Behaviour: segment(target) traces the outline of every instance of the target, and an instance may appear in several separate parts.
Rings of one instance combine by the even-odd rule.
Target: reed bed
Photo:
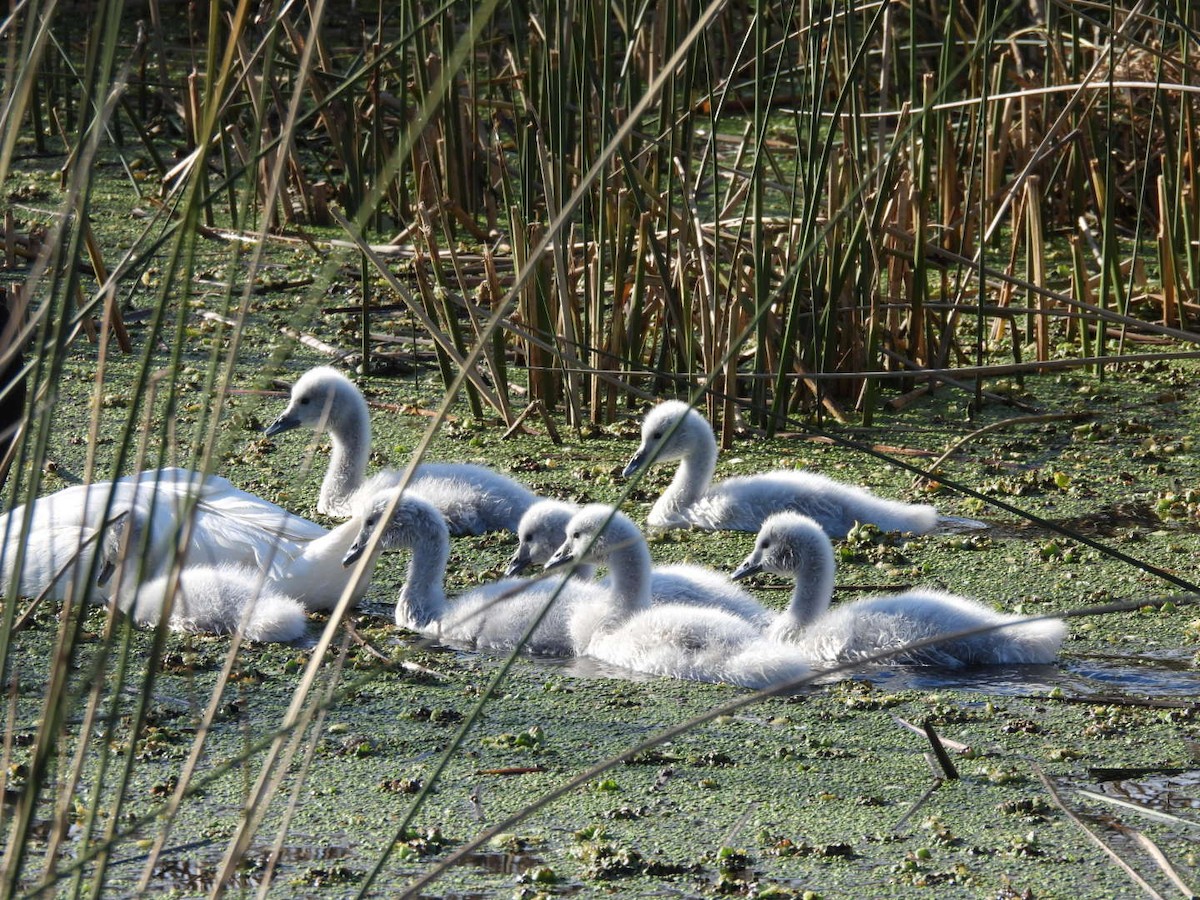
[[[462,393],[469,415],[513,425],[533,407],[573,425],[614,422],[641,399],[666,395],[700,397],[726,445],[738,420],[767,434],[831,419],[869,424],[885,403],[900,409],[941,384],[983,398],[989,379],[1070,367],[1097,371],[1151,354],[1194,355],[1200,309],[1196,16],[1191,4],[1046,4],[1039,19],[1024,5],[713,3],[408,3],[344,10],[325,3],[145,5],[28,0],[2,19],[0,178],[5,198],[3,281],[11,314],[0,369],[26,354],[0,401],[27,386],[31,402],[6,464],[8,508],[40,494],[57,429],[58,380],[77,341],[97,345],[86,481],[173,463],[212,472],[228,449],[229,391],[252,352],[267,381],[299,339],[365,371],[433,362],[446,391],[419,455]],[[136,742],[90,750],[86,735],[127,717],[133,734],[144,729],[168,636],[160,629],[145,661],[131,658],[129,631],[108,617],[102,646],[82,682],[69,677],[89,616],[81,589],[59,616],[56,678],[43,687],[38,734],[16,803],[4,811],[0,896],[46,891],[103,894],[113,845],[150,824],[121,817],[123,792],[138,762]],[[344,597],[309,661],[279,729],[246,744],[258,772],[217,883],[229,885],[295,761],[311,758],[325,709],[348,690],[327,660],[348,604]],[[117,161],[143,216],[131,238],[106,243],[94,227],[100,161]],[[205,739],[238,666],[235,641],[159,823],[192,798]],[[289,326],[269,353],[242,345],[246,322],[267,294],[284,290]],[[328,259],[321,271],[278,279],[271,261],[299,242]],[[0,626],[0,663],[15,711],[22,687],[7,663],[20,606],[6,601]],[[105,366],[114,352],[139,359],[128,403],[110,397]],[[56,855],[68,822],[82,823],[89,851],[70,863]],[[25,169],[51,158],[61,174],[52,196],[31,187]],[[28,856],[37,821],[52,821],[50,850]],[[147,318],[136,346],[123,326],[134,310]],[[180,442],[172,414],[186,406],[192,433]],[[95,781],[84,809],[74,804],[85,769]],[[196,298],[202,282],[215,281],[220,302]],[[144,886],[167,834],[163,827],[145,867]],[[354,296],[330,294],[350,278]]]

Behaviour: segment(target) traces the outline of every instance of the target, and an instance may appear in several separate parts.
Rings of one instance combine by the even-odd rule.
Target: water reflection
[[[1183,810],[1200,810],[1200,770],[1175,771],[1144,775],[1140,777],[1101,782],[1100,790],[1109,796],[1165,812],[1176,814]]]
[[[858,678],[882,685],[893,691],[906,689],[927,691],[956,690],[1011,696],[1047,695],[1056,689],[1069,699],[1088,699],[1101,703],[1124,697],[1150,700],[1171,698],[1169,705],[1200,696],[1200,670],[1193,666],[1191,652],[1180,650],[1141,656],[1096,656],[1066,657],[1054,665],[989,666],[958,670],[929,666],[864,666],[816,679],[817,686],[848,678]],[[549,659],[530,658],[533,663],[576,678],[611,678],[642,682],[654,680],[655,676],[646,676],[587,658]]]

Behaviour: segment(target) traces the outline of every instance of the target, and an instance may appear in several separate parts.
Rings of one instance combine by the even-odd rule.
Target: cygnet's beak
[[[730,576],[730,580],[737,581],[758,573],[762,570],[762,564],[753,553],[738,566]]]
[[[97,586],[103,587],[110,581],[115,571],[116,567],[115,563],[109,560],[104,560],[101,564],[97,573],[96,580]]]
[[[271,436],[297,428],[300,424],[299,418],[290,413],[289,410],[285,410],[269,425],[264,430],[264,435]]]
[[[622,472],[622,477],[627,478],[644,466],[648,456],[648,449],[643,446],[638,449],[633,455]]]
[[[360,533],[345,553],[342,562],[343,567],[348,567],[352,565],[363,555],[370,540],[370,534],[364,535]]]
[[[523,552],[523,548],[519,547],[510,560],[504,574],[506,578],[518,576],[527,569],[531,562],[527,554]]]
[[[564,543],[558,549],[544,565],[544,570],[549,570],[561,567],[570,563],[575,559],[568,543]]]

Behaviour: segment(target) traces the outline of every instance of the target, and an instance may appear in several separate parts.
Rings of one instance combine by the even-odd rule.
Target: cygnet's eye
[[[301,396],[298,401],[302,405],[308,405],[311,399],[307,396]]]
[[[661,439],[662,435],[662,431],[655,431],[651,436],[651,440],[657,440]]]
[[[761,542],[760,547],[761,549],[766,550],[771,547],[771,540],[765,540]]]

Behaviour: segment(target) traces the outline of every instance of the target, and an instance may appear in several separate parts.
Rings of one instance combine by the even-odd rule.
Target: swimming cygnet
[[[556,577],[538,580],[509,578],[474,588],[448,601],[443,584],[450,551],[449,534],[443,517],[429,502],[405,492],[397,502],[394,490],[377,493],[364,514],[359,534],[345,557],[347,566],[371,545],[372,536],[395,504],[377,544],[384,549],[407,549],[411,552],[406,579],[399,596],[394,617],[397,625],[447,642],[488,649],[509,650],[515,648],[534,620],[550,604],[545,614],[524,647],[530,653],[545,655],[574,655],[576,648],[570,629],[572,612],[585,604],[603,602],[604,590],[584,579]]]
[[[356,494],[361,491],[369,497],[400,482],[404,472],[385,469],[363,482],[370,449],[369,409],[359,389],[345,375],[330,367],[317,367],[306,372],[293,386],[288,406],[264,431],[269,437],[298,427],[328,431],[334,448],[322,483],[317,511],[339,519],[354,515]],[[418,466],[406,490],[434,505],[443,514],[452,535],[480,534],[495,530],[515,531],[521,516],[538,497],[521,482],[481,465],[465,463],[423,463]]]
[[[832,538],[844,538],[856,522],[876,524],[881,530],[923,533],[935,528],[940,518],[933,506],[908,504],[881,498],[862,488],[845,484],[808,471],[786,470],[736,477],[712,484],[718,449],[713,430],[701,414],[684,402],[672,400],[661,403],[648,412],[643,422],[641,443],[624,470],[625,477],[656,464],[679,461],[679,466],[670,485],[654,504],[646,520],[654,528],[684,528],[692,526],[712,530],[756,531],[770,514],[787,509],[815,518]]]
[[[609,567],[611,574],[606,606],[597,618],[594,607],[584,607],[573,626],[576,641],[587,656],[634,671],[690,680],[724,682],[758,689],[804,679],[810,667],[793,647],[765,638],[757,626],[740,617],[717,608],[672,603],[650,604],[651,557],[641,531],[625,516],[614,508],[596,503],[582,508],[569,522],[565,542],[546,564],[549,569],[578,560],[591,560]]]
[[[763,570],[795,577],[796,583],[790,605],[766,631],[779,640],[792,642],[813,662],[853,661],[886,650],[899,651],[884,662],[926,664],[957,668],[976,665],[1053,662],[1065,635],[1065,624],[1057,619],[1032,621],[994,611],[976,601],[932,589],[917,589],[905,593],[861,599],[829,608],[834,585],[835,559],[830,541],[819,525],[809,517],[790,512],[774,514],[762,525],[753,551],[731,576],[737,580]],[[914,642],[984,627],[1004,625],[993,630],[955,638],[912,651],[903,649]]]
[[[774,613],[766,608],[749,593],[732,582],[725,574],[685,562],[653,567],[650,578],[650,594],[652,604],[676,603],[719,608],[739,616],[761,627],[774,618]],[[565,539],[569,521],[580,509],[579,505],[552,499],[544,499],[530,507],[520,521],[518,531],[519,544],[505,573],[510,576],[519,574],[531,565],[544,565]],[[576,562],[573,570],[577,578],[592,578],[595,566],[586,562]],[[608,584],[607,578],[600,583]]]

